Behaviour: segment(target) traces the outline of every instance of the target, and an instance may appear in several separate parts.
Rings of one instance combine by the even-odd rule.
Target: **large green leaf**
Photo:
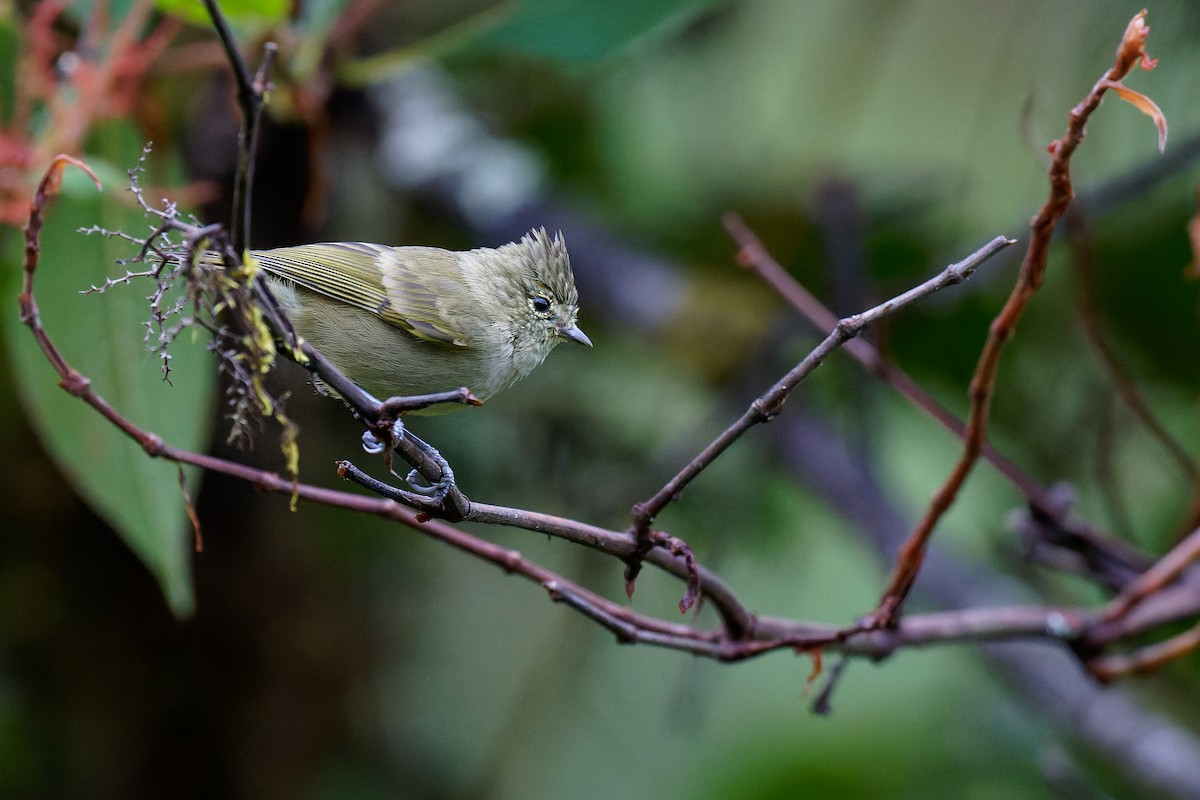
[[[82,175],[67,173],[62,195],[48,210],[35,289],[43,325],[69,363],[91,380],[94,390],[136,424],[179,446],[196,450],[207,442],[208,408],[216,373],[202,343],[184,335],[173,347],[171,386],[161,380],[158,360],[145,350],[143,339],[150,282],[115,287],[100,295],[80,295],[80,291],[117,272],[114,260],[131,255],[130,246],[120,240],[79,234],[77,228],[94,225],[134,232],[146,230],[146,221],[129,204],[120,182],[107,184],[102,195]],[[189,554],[191,535],[175,465],[149,458],[140,447],[97,413],[58,387],[58,378],[15,311],[20,284],[20,242],[12,235],[5,255],[4,331],[18,392],[30,422],[72,486],[111,525],[157,578],[172,610],[183,617],[194,607]],[[189,475],[190,491],[197,491],[196,475]]]

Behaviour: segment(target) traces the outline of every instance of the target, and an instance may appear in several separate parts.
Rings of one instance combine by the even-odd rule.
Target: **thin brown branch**
[[[1070,113],[1067,131],[1050,145],[1049,197],[1032,221],[1030,239],[1017,281],[1005,305],[993,321],[978,361],[969,389],[970,406],[962,454],[944,483],[935,494],[925,514],[902,546],[878,607],[863,623],[869,627],[885,627],[893,623],[919,572],[929,539],[939,521],[953,503],[980,455],[987,436],[987,428],[1001,355],[1025,310],[1044,280],[1048,254],[1054,231],[1073,196],[1070,173],[1070,158],[1083,140],[1087,121],[1112,85],[1124,77],[1139,63],[1149,64],[1144,47],[1148,28],[1144,25],[1144,10],[1133,18],[1126,30],[1113,65],[1094,85],[1085,98]]]
[[[1136,638],[1140,634],[1195,619],[1200,615],[1200,578],[1196,577],[1194,572],[1188,572],[1176,581],[1147,596],[1122,616],[1107,621],[1103,608],[1093,613],[1085,630],[1073,644],[1078,652],[1086,661],[1100,656],[1114,644]]]
[[[737,263],[755,274],[824,335],[828,335],[836,326],[838,318],[832,311],[788,272],[769,252],[762,241],[736,212],[728,212],[723,217],[723,224],[738,246]],[[907,373],[891,361],[868,339],[857,338],[845,343],[844,350],[860,364],[891,386],[916,407],[960,439],[966,427],[949,409],[930,394]],[[985,444],[983,456],[1039,510],[1059,512],[1057,505],[1050,502],[1045,488],[990,444]]]
[[[61,175],[66,166],[72,165],[84,171],[100,190],[101,185],[94,172],[83,162],[69,155],[59,154],[46,170],[35,191],[30,214],[25,230],[25,255],[22,293],[18,297],[20,321],[30,327],[39,345],[58,374],[65,389],[86,382],[81,376],[74,375],[43,329],[34,293],[34,280],[40,255],[40,233],[44,223],[42,210],[61,182]]]
[[[631,531],[613,531],[562,517],[482,503],[472,503],[469,521],[515,527],[564,539],[624,559],[634,556],[639,550],[641,543]],[[741,639],[751,634],[757,627],[757,619],[738,599],[724,581],[706,567],[690,565],[685,558],[660,548],[655,548],[644,556],[645,561],[683,580],[698,580],[699,591],[715,607],[730,638]]]
[[[1087,663],[1088,671],[1099,680],[1106,682],[1131,674],[1142,674],[1158,670],[1168,663],[1200,648],[1200,622],[1186,631],[1128,654],[1114,654],[1095,658]]]
[[[1071,503],[1063,501],[1056,492],[1040,483],[989,443],[985,441],[981,455],[1025,497],[1040,528],[1049,523],[1053,528],[1053,545],[1081,553],[1087,562],[1101,569],[1110,580],[1114,573],[1104,565],[1119,565],[1122,572],[1141,573],[1153,560],[1124,541],[1104,534],[1070,516]],[[761,240],[736,213],[728,212],[723,218],[724,226],[739,247],[736,257],[738,264],[758,276],[821,333],[827,335],[837,324],[837,316],[782,266],[769,252]],[[891,361],[869,340],[860,337],[846,342],[843,348],[852,358],[903,396],[915,407],[961,439],[965,431],[964,423],[897,365]]]
[[[652,497],[635,505],[632,510],[633,530],[644,534],[653,520],[662,510],[679,496],[686,486],[750,428],[777,416],[793,390],[824,361],[830,353],[858,335],[867,326],[940,289],[963,282],[985,261],[1015,241],[1003,237],[997,237],[962,261],[950,265],[931,279],[864,312],[839,320],[828,335],[802,360],[779,380],[751,403],[745,412],[690,461]]]
[[[473,395],[466,386],[458,389],[421,395],[388,398],[380,403],[380,413],[385,417],[394,419],[406,413],[443,403],[454,403],[477,406],[483,405],[482,401]]]
[[[663,542],[648,552],[642,552],[643,543],[633,532],[611,530],[570,519],[542,513],[483,503],[472,502],[464,521],[520,528],[584,546],[624,560],[635,558],[640,552],[643,559],[689,583],[689,593],[681,603],[681,612],[691,607],[696,598],[690,594],[701,594],[711,601],[720,616],[728,636],[733,639],[743,639],[755,626],[755,618],[739,601],[719,577]],[[341,476],[385,497],[391,498],[417,509],[427,518],[439,508],[428,499],[375,479],[347,461],[339,461],[337,470]]]
[[[1124,616],[1148,597],[1159,592],[1166,586],[1176,579],[1194,562],[1200,557],[1200,527],[1190,533],[1158,561],[1141,575],[1120,594],[1110,602],[1103,615],[1104,620],[1110,622]]]

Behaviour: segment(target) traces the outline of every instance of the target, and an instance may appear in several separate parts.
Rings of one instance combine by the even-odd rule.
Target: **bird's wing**
[[[464,345],[467,339],[448,318],[441,298],[460,290],[458,254],[437,248],[395,247],[366,243],[324,243],[253,252],[253,256],[266,272],[328,297],[368,311],[422,339]]]

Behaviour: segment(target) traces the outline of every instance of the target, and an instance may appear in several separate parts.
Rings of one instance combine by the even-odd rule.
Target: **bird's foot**
[[[391,423],[390,442],[381,441],[372,430],[364,431],[361,438],[363,450],[368,453],[374,455],[381,453],[388,449],[389,445],[399,441],[405,431],[403,422],[398,419]]]
[[[448,463],[436,450],[431,450],[441,470],[441,478],[436,483],[428,483],[422,475],[415,469],[411,470],[405,479],[414,493],[429,497],[439,503],[444,499],[454,485],[455,481],[453,472]]]
[[[406,430],[401,420],[397,419],[392,424],[390,435],[390,442],[383,442],[372,430],[365,431],[362,436],[362,446],[365,451],[372,454],[379,454],[394,446],[406,435],[416,442],[430,455],[436,466],[440,477],[436,481],[431,483],[416,469],[411,470],[405,477],[392,470],[390,458],[387,460],[389,472],[408,483],[411,491],[439,503],[445,498],[455,483],[454,473],[446,460],[437,450]]]

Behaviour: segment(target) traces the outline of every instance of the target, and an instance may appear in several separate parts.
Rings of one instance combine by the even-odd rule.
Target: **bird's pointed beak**
[[[594,346],[589,338],[575,323],[567,327],[559,330],[559,335],[564,338],[577,343],[590,347]]]

